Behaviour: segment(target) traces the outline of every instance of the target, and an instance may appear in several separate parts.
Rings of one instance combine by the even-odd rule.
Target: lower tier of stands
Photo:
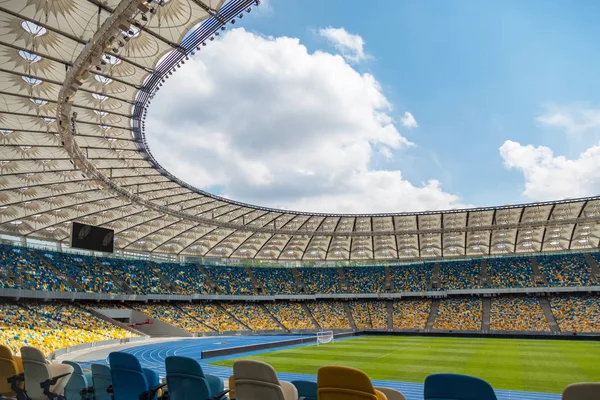
[[[38,303],[28,301],[0,303],[0,341],[7,344],[15,353],[24,345],[33,345],[48,353],[61,348],[92,342],[125,338],[135,335],[124,325],[113,324],[111,319],[100,314],[98,310],[115,309],[128,309],[140,312],[152,320],[158,320],[194,334],[225,332],[277,331],[375,329],[381,330],[482,331],[488,323],[490,332],[550,332],[555,320],[555,332],[600,333],[600,297],[588,295],[565,295],[546,298],[516,296],[498,297],[484,300],[478,297],[460,297],[441,299],[320,301],[294,302],[282,301],[272,302],[124,303],[94,303],[78,304],[55,301]]]

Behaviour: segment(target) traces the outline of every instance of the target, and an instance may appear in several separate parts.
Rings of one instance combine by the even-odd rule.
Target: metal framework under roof
[[[188,57],[255,5],[254,0],[161,0],[0,0],[0,233],[67,242],[71,220],[115,229],[116,247],[128,251],[142,251],[193,256],[291,261],[399,260],[532,253],[548,251],[593,249],[599,246],[600,197],[520,205],[435,212],[354,215],[306,213],[260,207],[224,199],[196,189],[171,175],[154,160],[144,140],[144,116],[154,93]]]

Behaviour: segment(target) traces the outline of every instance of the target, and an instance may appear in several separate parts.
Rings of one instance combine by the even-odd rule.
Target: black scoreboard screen
[[[71,232],[71,247],[76,248],[94,251],[113,253],[114,251],[114,230],[84,224],[76,222],[73,222]]]

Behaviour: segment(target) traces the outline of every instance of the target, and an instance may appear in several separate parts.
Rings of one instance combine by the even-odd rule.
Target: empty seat
[[[163,385],[159,385],[159,377],[157,373],[147,368],[142,368],[138,359],[134,356],[128,353],[120,352],[113,352],[109,354],[109,361],[113,386],[113,400],[136,400],[146,393],[148,399],[156,399],[158,391]]]
[[[387,400],[387,396],[380,391],[374,388],[370,379],[364,372],[357,369],[340,366],[325,366],[318,370],[317,382],[318,400]]]
[[[600,399],[600,383],[575,383],[567,386],[563,392],[562,396],[562,400],[596,400]]]
[[[46,400],[47,397],[54,397],[64,394],[64,390],[73,372],[73,367],[65,364],[52,364],[47,361],[41,351],[37,348],[25,346],[21,348],[21,353],[25,376],[25,389],[29,397],[33,400]],[[46,385],[46,391],[40,385],[45,383]]]
[[[317,384],[316,382],[297,380],[295,380],[290,382],[295,386],[298,391],[298,397],[307,400],[317,400]]]
[[[269,364],[259,361],[245,360],[235,361],[233,366],[235,385],[235,390],[236,400],[254,400],[258,399],[265,400],[298,400],[298,395],[297,389],[291,383],[279,380],[274,369]]]
[[[219,377],[212,375],[204,374],[200,365],[197,361],[191,358],[178,356],[168,356],[165,361],[167,383],[169,390],[169,400],[219,400],[226,394],[224,391],[224,383]]]
[[[63,364],[73,367],[73,372],[65,388],[65,392],[64,393],[66,400],[78,400],[82,399],[81,392],[84,390],[89,393],[93,388],[92,376],[91,372],[84,372],[83,368],[79,364],[75,362],[69,361],[63,361]]]
[[[434,374],[427,377],[424,384],[424,400],[498,400],[491,385],[482,379],[465,375],[455,374]]]
[[[11,378],[14,378],[23,373],[23,368],[22,361],[20,357],[13,356],[9,348],[4,345],[0,345],[0,396],[15,397],[16,395],[11,386],[13,386],[7,381]],[[24,389],[23,379],[22,378],[18,384],[15,382],[19,388]]]
[[[92,364],[91,366],[93,385],[94,386],[95,400],[111,400],[111,396],[108,392],[108,388],[112,385],[112,380],[110,367],[108,365],[100,364]]]

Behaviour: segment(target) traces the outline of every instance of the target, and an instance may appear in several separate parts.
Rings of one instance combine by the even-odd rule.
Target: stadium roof
[[[432,212],[364,215],[316,214],[264,208],[220,198],[187,185],[165,171],[151,156],[144,139],[144,114],[152,95],[189,55],[246,12],[256,0],[233,0],[225,3],[215,0],[168,0],[149,2],[138,0],[2,0],[0,4],[0,233],[57,241],[68,241],[71,220],[115,229],[117,247],[126,250],[225,258],[284,260],[386,260],[488,255],[597,248],[599,244],[600,197],[521,205]]]

